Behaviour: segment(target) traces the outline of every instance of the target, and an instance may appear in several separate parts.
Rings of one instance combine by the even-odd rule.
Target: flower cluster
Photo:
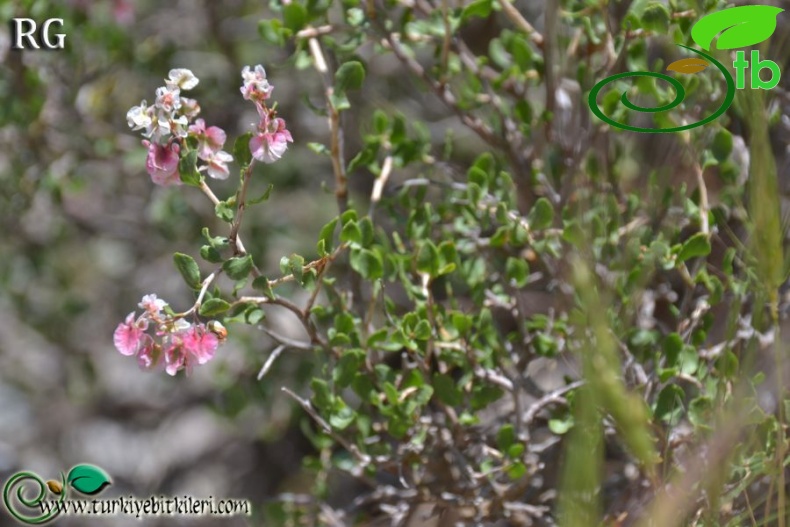
[[[287,142],[293,142],[292,136],[286,128],[286,122],[281,118],[276,117],[276,112],[274,108],[269,108],[266,103],[273,90],[266,77],[266,72],[260,64],[253,69],[246,65],[242,71],[243,85],[240,90],[245,100],[254,101],[260,119],[256,126],[256,132],[250,140],[249,145],[250,152],[255,159],[268,163],[272,163],[280,159],[287,149]]]
[[[116,349],[122,354],[128,356],[136,356],[139,365],[142,369],[151,370],[163,367],[169,375],[174,375],[183,368],[189,375],[195,364],[204,364],[213,358],[218,347],[227,334],[224,328],[218,321],[211,321],[206,325],[202,323],[192,324],[182,318],[174,317],[167,308],[167,303],[153,294],[144,297],[138,306],[144,310],[138,318],[134,311],[116,328],[113,338]],[[153,336],[147,331],[153,329]]]
[[[205,163],[199,169],[207,172],[210,177],[224,179],[229,176],[228,163],[234,159],[229,153],[222,150],[226,137],[225,132],[216,126],[207,127],[202,119],[198,119],[190,125],[200,112],[200,107],[196,100],[181,96],[181,92],[194,88],[200,80],[188,69],[172,69],[164,85],[156,90],[156,98],[153,106],[148,106],[144,99],[139,106],[132,107],[127,113],[128,124],[134,130],[143,130],[142,134],[146,139],[142,142],[148,150],[146,168],[154,183],[162,186],[177,185],[181,183],[179,171],[179,159],[184,139],[191,136],[199,143],[198,158]]]

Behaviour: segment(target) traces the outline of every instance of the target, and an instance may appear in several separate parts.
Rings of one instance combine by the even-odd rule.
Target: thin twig
[[[276,360],[280,355],[287,347],[285,344],[281,344],[275,348],[264,364],[257,377],[257,380],[261,381],[268,372]]]
[[[201,289],[199,293],[198,297],[196,301],[190,309],[185,312],[176,315],[176,317],[181,318],[188,316],[198,311],[209,286],[217,276],[217,273],[222,271],[218,271],[212,273],[204,279],[201,285]]]
[[[239,234],[238,233],[241,221],[241,216],[237,214],[237,218],[231,228],[231,235],[229,236],[229,240],[233,247],[234,254],[239,255],[244,255],[248,254]],[[214,192],[209,187],[204,180],[201,180],[199,188],[209,199],[216,207],[220,202],[220,201]],[[252,271],[253,276],[257,277],[262,275],[255,264],[253,264]],[[246,197],[246,188],[242,188],[244,192]],[[251,163],[248,170],[251,170],[252,163]]]
[[[333,103],[334,88],[330,72],[328,68],[323,50],[317,38],[309,38],[308,44],[316,69],[321,75],[324,86],[328,114],[330,133],[330,154],[335,180],[335,193],[340,214],[347,210],[348,204],[347,176],[345,167],[343,141],[343,132],[340,120],[340,113]]]
[[[356,445],[351,444],[344,438],[335,432],[332,428],[315,410],[311,405],[310,401],[299,396],[287,387],[283,387],[280,389],[300,404],[304,411],[329,435],[338,443],[356,458],[360,464],[360,468],[364,468],[369,464],[371,460],[369,456],[360,452]]]
[[[551,392],[547,394],[540,399],[531,404],[529,409],[525,412],[524,419],[524,424],[529,424],[537,415],[542,409],[551,404],[556,403],[566,403],[564,396],[569,392],[580,387],[585,384],[585,380],[578,380]]]
[[[309,351],[314,348],[309,343],[300,341],[283,336],[261,325],[259,329],[281,345],[285,347],[296,349],[304,351]]]
[[[527,34],[535,44],[542,47],[544,43],[544,38],[522,15],[509,0],[499,0],[499,3],[507,17],[513,22],[515,26]]]

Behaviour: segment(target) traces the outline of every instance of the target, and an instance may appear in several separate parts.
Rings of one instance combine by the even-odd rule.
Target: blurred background
[[[231,142],[255,122],[255,108],[240,95],[242,66],[263,64],[275,89],[273,95],[296,140],[280,163],[258,168],[250,192],[258,196],[271,182],[276,190],[267,205],[251,210],[243,230],[245,242],[267,274],[277,275],[280,256],[296,252],[313,255],[318,229],[337,211],[333,195],[321,189],[332,180],[329,162],[306,148],[308,141],[325,140],[326,122],[306,109],[305,99],[321,105],[320,81],[311,69],[298,71],[288,60],[288,51],[265,46],[256,32],[259,19],[275,16],[260,3],[245,0],[160,2],[139,0],[0,1],[0,198],[0,402],[0,479],[6,481],[15,471],[30,470],[49,480],[78,463],[96,464],[110,473],[114,484],[99,497],[164,495],[250,499],[256,507],[277,492],[298,488],[302,456],[311,449],[293,418],[293,403],[278,390],[283,384],[297,390],[310,372],[310,361],[282,359],[265,383],[255,379],[272,345],[264,335],[245,326],[230,328],[232,336],[213,362],[188,377],[140,372],[133,358],[123,357],[113,348],[112,332],[146,293],[156,293],[178,311],[190,307],[194,299],[172,263],[175,250],[197,256],[201,226],[209,225],[214,235],[227,235],[227,226],[214,216],[212,204],[197,189],[155,187],[145,170],[145,150],[126,122],[126,111],[146,98],[150,103],[171,68],[189,68],[201,79],[189,96],[198,99],[206,123],[224,128]],[[64,19],[65,50],[10,50],[10,20],[15,17]],[[134,519],[59,519],[56,525],[140,525]],[[270,323],[286,335],[302,336],[287,315],[270,310]],[[235,168],[228,182],[210,181],[215,192],[224,199],[236,190]],[[200,521],[170,518],[160,525],[200,525]],[[205,520],[205,524],[244,525],[246,520]],[[11,524],[4,511],[0,525]]]

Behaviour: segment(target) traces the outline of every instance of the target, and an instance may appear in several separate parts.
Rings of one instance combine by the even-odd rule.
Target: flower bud
[[[207,328],[219,338],[217,339],[222,340],[226,339],[228,333],[226,329],[220,322],[215,320],[210,320],[207,325]]]

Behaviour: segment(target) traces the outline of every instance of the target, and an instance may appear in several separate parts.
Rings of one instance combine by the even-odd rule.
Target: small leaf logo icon
[[[69,472],[67,478],[67,482],[75,489],[83,494],[90,495],[98,494],[103,488],[111,483],[109,475],[100,468],[92,465],[83,464],[73,467]]]
[[[727,9],[710,14],[702,18],[693,26],[691,34],[693,40],[703,49],[710,50],[714,38],[721,33],[716,45],[718,49],[731,49],[755,45],[769,38],[774,32],[776,28],[776,18],[783,9],[771,6],[755,5],[747,5]]]
[[[684,74],[692,74],[701,72],[710,64],[703,59],[691,57],[672,62],[667,68],[668,71],[673,71]]]
[[[63,490],[62,484],[59,482],[55,480],[48,480],[46,483],[50,491],[57,495],[61,494]]]

